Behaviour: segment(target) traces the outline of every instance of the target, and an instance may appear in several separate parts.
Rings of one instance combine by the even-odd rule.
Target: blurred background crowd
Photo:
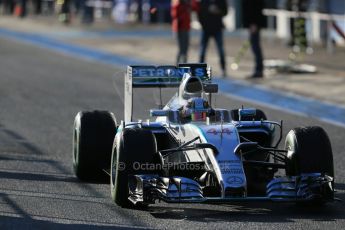
[[[111,19],[118,23],[129,23],[133,22],[146,23],[171,23],[171,17],[170,11],[171,5],[171,0],[0,0],[1,15],[13,15],[24,18],[28,15],[57,15],[62,22],[69,23],[73,20],[80,20],[84,23],[92,23],[96,20]],[[345,21],[340,16],[338,20],[337,15],[344,16],[345,12],[345,1],[341,0],[266,0],[264,14],[267,18],[267,22],[265,26],[277,30],[277,35],[281,37],[287,36],[291,31],[288,21],[297,17],[296,12],[302,12],[307,21],[307,29],[313,31],[309,33],[312,41],[320,41],[327,38],[330,23],[336,23],[340,30],[345,29]],[[243,19],[242,15],[244,10],[240,0],[228,0],[228,15],[224,20],[227,30],[234,30],[243,27]],[[334,33],[333,41],[342,43],[342,39]]]
[[[74,21],[80,21],[86,24],[90,24],[98,20],[112,20],[117,23],[171,23],[171,0],[0,0],[0,15],[12,15],[24,18],[29,15],[33,15],[56,16],[62,23],[70,23]],[[265,0],[265,8],[263,12],[266,18],[264,27],[274,30],[279,38],[287,38],[294,32],[293,25],[295,18],[301,17],[305,19],[305,27],[307,32],[308,40],[312,42],[332,42],[338,45],[344,45],[345,41],[343,37],[345,28],[345,22],[344,18],[345,10],[345,0]],[[227,30],[232,31],[242,28],[244,23],[242,15],[247,10],[243,8],[242,0],[227,0],[228,6],[228,11],[224,21]],[[198,28],[198,24],[196,19],[192,20],[192,28]]]

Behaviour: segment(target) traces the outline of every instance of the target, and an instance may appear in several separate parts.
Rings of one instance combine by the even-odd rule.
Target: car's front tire
[[[93,111],[91,112],[79,112],[75,117],[73,133],[73,168],[76,175],[81,181],[105,182],[108,177],[103,170],[110,168],[110,163],[112,147],[117,127],[115,116],[111,113],[106,111]]]
[[[334,175],[333,160],[333,156],[330,141],[327,134],[321,127],[315,126],[305,127],[296,128],[290,131],[287,135],[285,143],[285,149],[288,150],[288,160],[287,175],[299,175],[303,173],[321,173],[326,174],[333,177]]]
[[[152,165],[156,165],[157,161],[155,156],[157,152],[157,145],[155,137],[151,131],[137,128],[126,128],[116,136],[113,148],[111,163],[111,176],[110,180],[111,188],[111,196],[113,201],[118,205],[125,208],[135,207],[129,200],[128,175],[144,174],[153,174],[158,172],[155,170],[148,170],[147,166]]]
[[[320,173],[334,178],[334,174],[333,157],[331,145],[329,138],[325,130],[320,127],[316,126],[312,126],[308,127],[301,127],[292,129],[286,136],[285,145],[285,149],[288,151],[287,156],[286,174],[289,176],[300,176],[301,174],[316,173]],[[325,191],[324,197],[327,199],[333,199],[333,191]],[[316,204],[323,203],[318,201],[314,203]],[[334,183],[332,181],[332,188]]]

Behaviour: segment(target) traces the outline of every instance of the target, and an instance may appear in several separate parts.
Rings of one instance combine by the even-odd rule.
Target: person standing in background
[[[59,20],[64,23],[67,24],[69,24],[71,21],[71,17],[70,2],[71,4],[70,0],[64,0],[62,5],[61,7],[61,11],[59,16]]]
[[[226,68],[226,64],[223,37],[223,28],[224,30],[223,18],[228,12],[228,6],[226,0],[200,0],[200,7],[198,15],[200,23],[202,27],[201,44],[199,62],[205,62],[205,57],[208,44],[210,38],[213,37],[215,40],[220,59],[220,63],[223,77],[227,77]]]
[[[14,11],[15,5],[15,1],[13,0],[2,0],[3,4],[3,13],[6,15],[12,15]]]
[[[94,7],[89,5],[87,0],[81,0],[81,4],[80,6],[82,11],[82,15],[81,20],[82,24],[86,24],[91,25],[94,21]]]
[[[171,10],[172,24],[172,31],[176,34],[178,46],[178,52],[176,60],[176,64],[182,63],[186,63],[188,59],[189,37],[190,26],[191,18],[191,14],[192,10],[197,11],[197,4],[195,0],[172,0]]]
[[[19,4],[15,7],[20,7],[21,9],[19,15],[22,19],[23,18],[27,16],[27,0],[21,0],[16,3]]]
[[[242,0],[243,6],[242,5],[243,12],[243,17],[244,27],[249,29],[249,37],[251,48],[255,58],[255,68],[254,73],[249,78],[263,78],[263,72],[264,68],[263,63],[263,56],[261,47],[260,42],[260,29],[264,26],[265,20],[263,13],[264,4],[264,0]]]
[[[42,13],[42,0],[36,0],[32,1],[32,3],[34,10],[34,14],[38,15]]]

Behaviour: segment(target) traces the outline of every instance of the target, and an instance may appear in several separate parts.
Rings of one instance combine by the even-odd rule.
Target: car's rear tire
[[[153,174],[158,171],[142,168],[138,168],[139,165],[144,166],[158,163],[156,158],[157,150],[157,145],[155,137],[151,131],[137,128],[126,128],[121,133],[116,136],[113,148],[111,163],[111,177],[110,181],[111,187],[111,196],[113,201],[118,205],[125,208],[134,208],[135,206],[129,200],[128,175],[144,174]],[[138,204],[137,207],[143,204]]]
[[[258,121],[263,120],[267,120],[267,116],[266,115],[262,110],[258,109],[256,109],[256,115],[254,116],[254,120]],[[230,112],[232,120],[237,121],[239,121],[239,109],[233,109],[235,110],[231,110]],[[244,118],[243,121],[247,121],[249,119]]]
[[[287,156],[287,162],[286,175],[291,176],[298,176],[302,174],[309,173],[320,173],[323,175],[327,175],[334,178],[333,155],[331,145],[329,138],[327,134],[321,127],[315,126],[311,126],[309,127],[301,127],[292,129],[286,136],[285,145],[285,149],[288,151]],[[333,191],[330,191],[324,196],[331,199],[333,198]],[[311,201],[310,204],[320,204],[323,202],[315,201]]]
[[[109,178],[103,170],[110,168],[112,146],[116,132],[117,126],[115,117],[112,113],[105,111],[94,111],[90,112],[80,112],[76,115],[74,124],[73,153],[73,167],[76,175],[81,181],[100,182],[104,182]]]

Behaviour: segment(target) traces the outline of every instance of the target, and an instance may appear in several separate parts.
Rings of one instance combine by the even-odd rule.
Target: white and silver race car
[[[277,148],[282,138],[282,122],[269,121],[261,110],[250,108],[244,108],[229,110],[212,107],[211,95],[218,92],[218,85],[211,83],[211,71],[206,64],[182,64],[178,66],[128,66],[125,78],[125,97],[124,120],[118,124],[113,113],[105,111],[79,112],[74,121],[73,164],[76,175],[81,181],[104,181],[110,174],[111,196],[115,203],[123,207],[132,207],[152,204],[159,200],[171,203],[225,203],[251,201],[283,201],[315,203],[320,204],[334,200],[334,174],[332,150],[328,136],[322,128],[316,126],[295,128],[287,134],[284,149]],[[151,88],[177,87],[178,91],[164,107],[150,110],[151,116],[157,118],[153,121],[132,121],[133,93],[135,88]]]

